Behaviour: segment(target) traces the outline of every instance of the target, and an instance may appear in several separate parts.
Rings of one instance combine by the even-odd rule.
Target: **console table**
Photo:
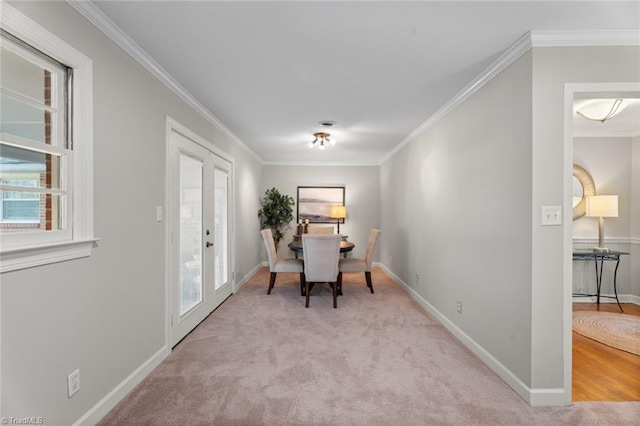
[[[629,255],[629,253],[616,251],[602,252],[596,252],[589,250],[573,250],[573,261],[593,261],[595,266],[596,278],[596,294],[592,294],[574,293],[573,296],[580,297],[597,297],[596,301],[599,305],[601,297],[615,298],[622,313],[623,309],[618,298],[617,289],[617,272],[622,254],[623,255]],[[615,296],[600,295],[601,290],[603,267],[605,261],[612,261],[616,262],[615,266],[613,283]]]

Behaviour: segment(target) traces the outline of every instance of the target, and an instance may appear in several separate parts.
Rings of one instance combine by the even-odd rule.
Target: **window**
[[[94,242],[92,226],[92,166],[91,61],[83,55],[9,6],[3,4],[3,18],[0,33],[0,196],[0,272],[12,270],[81,257],[89,255]]]
[[[0,225],[15,224],[32,224],[41,222],[40,207],[40,197],[37,193],[33,193],[21,191],[1,190],[0,219]],[[31,179],[0,179],[0,184],[4,187],[38,187],[40,183],[39,175],[35,178]],[[8,229],[3,227],[3,230]]]
[[[66,215],[69,200],[67,187],[68,177],[62,166],[69,154],[71,145],[68,137],[73,123],[69,120],[71,109],[70,82],[72,70],[2,30],[0,34],[2,41],[0,48],[0,70],[2,77],[0,81],[0,194],[1,201],[0,234],[27,232],[67,231],[69,226],[59,220]]]

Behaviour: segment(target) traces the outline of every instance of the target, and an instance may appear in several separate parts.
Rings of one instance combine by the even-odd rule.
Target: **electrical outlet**
[[[415,276],[415,282],[416,284],[419,283],[419,276],[417,273]]]
[[[77,369],[68,376],[68,395],[70,399],[76,393],[80,390],[80,382],[79,369]]]
[[[461,301],[457,301],[457,312],[461,314],[462,314],[462,303]]]

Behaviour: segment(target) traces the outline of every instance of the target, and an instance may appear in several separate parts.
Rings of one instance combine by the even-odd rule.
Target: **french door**
[[[170,171],[169,196],[171,242],[170,247],[170,342],[173,347],[232,293],[230,237],[231,232],[231,182],[232,164],[199,143],[172,129],[169,138]]]

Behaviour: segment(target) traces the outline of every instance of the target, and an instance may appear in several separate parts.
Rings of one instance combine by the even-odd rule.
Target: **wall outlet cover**
[[[562,225],[562,210],[561,206],[542,206],[542,218],[541,222],[543,226],[547,226]]]

